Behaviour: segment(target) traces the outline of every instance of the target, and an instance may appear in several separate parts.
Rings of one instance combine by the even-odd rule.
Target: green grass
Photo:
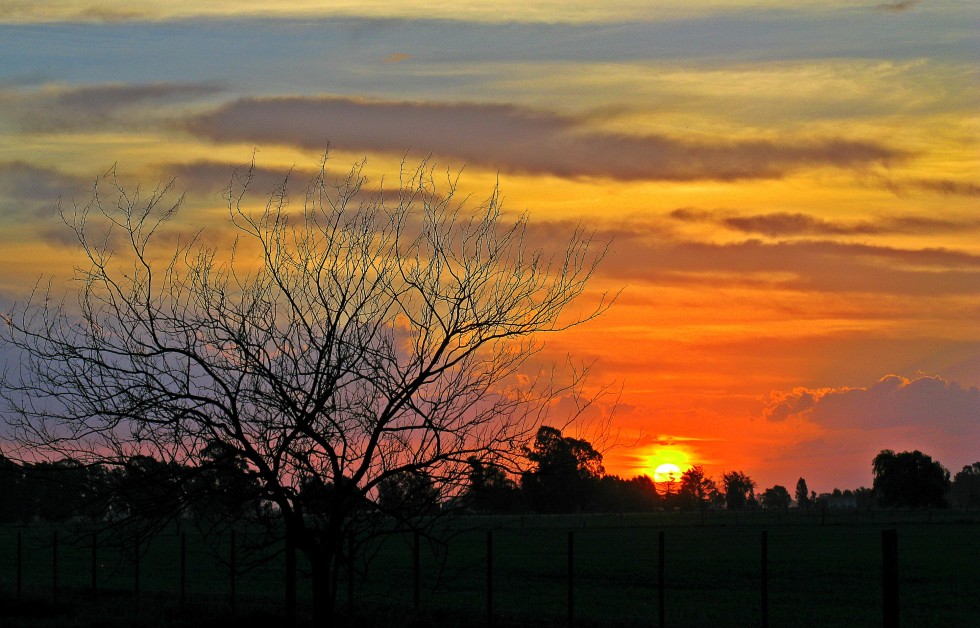
[[[771,626],[872,626],[881,624],[881,529],[898,529],[902,625],[915,626],[980,626],[980,517],[940,511],[931,513],[838,513],[804,518],[794,515],[710,513],[703,528],[696,514],[494,517],[467,517],[446,521],[442,535],[421,541],[421,614],[413,613],[412,535],[391,535],[376,547],[373,559],[355,580],[355,623],[365,625],[432,624],[481,625],[486,615],[486,528],[494,529],[494,604],[498,625],[565,625],[567,609],[567,532],[574,532],[575,616],[581,626],[657,626],[658,531],[665,534],[666,625],[671,626],[748,626],[761,624],[760,540],[763,529],[768,534],[768,618]],[[52,595],[51,546],[53,526],[35,525],[24,528],[0,526],[0,594],[10,600],[14,590],[14,557],[17,530],[24,536],[24,594],[49,606]],[[179,576],[179,536],[171,529],[144,546],[140,568],[141,606],[169,609],[169,626],[185,626],[177,607]],[[189,603],[219,614],[231,612],[226,540],[220,541],[217,554],[192,532],[188,541],[187,591]],[[236,577],[238,614],[253,618],[282,609],[282,563],[276,559],[265,567]],[[91,582],[91,544],[83,533],[70,546],[71,530],[59,530],[59,583],[61,600],[70,602],[72,591],[83,597]],[[100,538],[98,584],[103,602],[132,605],[135,580],[131,557]],[[300,603],[309,602],[309,585],[301,581]],[[35,626],[51,625],[21,617],[15,625]],[[343,575],[339,601],[348,599]],[[107,625],[96,621],[74,625]],[[140,606],[126,612],[139,614]]]

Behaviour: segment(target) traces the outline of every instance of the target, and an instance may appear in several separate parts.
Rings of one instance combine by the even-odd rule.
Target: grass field
[[[658,532],[665,532],[665,624],[669,626],[761,626],[761,533],[766,531],[768,543],[768,618],[770,626],[873,626],[882,624],[882,528],[898,530],[901,622],[903,626],[980,626],[980,514],[878,511],[874,513],[830,513],[825,517],[762,513],[710,513],[703,528],[697,516],[685,514],[488,517],[467,517],[446,521],[441,534],[420,541],[420,612],[414,612],[413,535],[391,535],[373,549],[371,562],[362,565],[354,581],[354,610],[348,614],[355,625],[483,625],[486,621],[486,532],[493,529],[495,625],[568,625],[568,531],[574,534],[574,612],[577,626],[658,626]],[[124,557],[110,539],[100,540],[97,555],[97,601],[91,598],[92,558],[90,535],[67,528],[37,525],[0,527],[0,597],[14,602],[16,585],[16,538],[19,530],[23,544],[22,603],[7,605],[0,622],[3,626],[109,626],[120,625],[179,626],[196,624],[189,617],[236,615],[238,625],[265,625],[282,614],[283,568],[280,559],[235,578],[236,604],[232,610],[228,539],[217,540],[217,554],[193,532],[188,535],[185,605],[179,603],[179,537],[173,529],[160,534],[142,548],[139,571],[140,599],[135,598],[136,570],[130,551]],[[58,606],[53,605],[52,538],[59,533]],[[306,617],[310,591],[301,578],[301,619]],[[338,595],[342,604],[347,601],[346,577]]]

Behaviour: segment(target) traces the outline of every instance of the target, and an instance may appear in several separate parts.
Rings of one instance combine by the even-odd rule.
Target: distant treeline
[[[483,513],[648,512],[662,510],[842,509],[955,507],[980,509],[980,461],[964,468],[951,479],[949,471],[920,451],[896,453],[885,449],[873,460],[874,487],[817,494],[808,490],[804,478],[798,479],[793,496],[785,486],[777,485],[756,493],[757,484],[742,471],[727,472],[716,482],[697,465],[662,483],[643,474],[627,479],[605,473],[601,454],[588,441],[564,436],[559,429],[545,426],[539,429],[531,446],[521,449],[525,470],[516,474],[495,463],[472,457],[462,481],[452,485],[440,483],[422,471],[389,477],[378,486],[375,499],[363,507],[398,516],[454,510]],[[219,444],[205,449],[198,466],[188,466],[140,455],[121,460],[117,466],[87,465],[69,458],[51,462],[18,463],[0,455],[0,522],[57,521],[80,518],[90,520],[165,519],[176,514],[192,517],[242,517],[271,515],[271,503],[265,499],[254,473],[228,448]],[[296,499],[313,516],[337,494],[332,486],[312,477],[301,480]]]

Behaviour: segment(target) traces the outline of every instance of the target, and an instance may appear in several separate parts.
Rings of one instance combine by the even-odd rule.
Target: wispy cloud
[[[31,90],[7,89],[0,96],[16,120],[25,130],[34,132],[84,131],[128,127],[145,121],[144,117],[148,109],[155,109],[157,117],[166,118],[174,114],[169,108],[176,104],[187,103],[222,93],[223,88],[215,83],[167,83],[146,84],[108,84],[73,87],[47,85]]]
[[[598,237],[613,241],[612,251],[600,268],[600,273],[620,280],[649,282],[664,285],[735,285],[808,292],[882,294],[939,298],[957,295],[973,297],[980,292],[980,255],[942,248],[906,248],[810,239],[769,242],[755,239],[732,243],[719,243],[649,238],[647,233],[632,231],[625,226],[612,230],[600,229]],[[550,223],[541,223],[533,227],[542,231],[537,237],[546,238],[556,227]]]
[[[601,177],[622,180],[727,180],[777,178],[796,170],[813,166],[858,167],[899,159],[904,153],[874,142],[835,138],[779,142],[763,140],[723,141],[712,142],[658,135],[628,135],[595,129],[584,119],[513,105],[387,101],[331,97],[287,97],[258,99],[245,97],[184,121],[186,130],[216,142],[280,143],[315,149],[329,143],[346,150],[403,153],[406,149],[459,159],[467,163],[512,172],[577,177]]]
[[[740,214],[723,210],[705,210],[693,208],[680,208],[669,213],[672,219],[683,222],[717,224],[738,232],[764,235],[770,237],[860,235],[913,234],[945,233],[980,229],[980,219],[968,220],[945,219],[928,216],[884,216],[874,220],[845,221],[827,219],[804,213],[775,212],[756,214]]]

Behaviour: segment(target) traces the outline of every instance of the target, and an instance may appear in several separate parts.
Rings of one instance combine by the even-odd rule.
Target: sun
[[[670,463],[663,463],[655,468],[653,478],[656,483],[679,482],[682,475],[681,469],[676,464]]]

